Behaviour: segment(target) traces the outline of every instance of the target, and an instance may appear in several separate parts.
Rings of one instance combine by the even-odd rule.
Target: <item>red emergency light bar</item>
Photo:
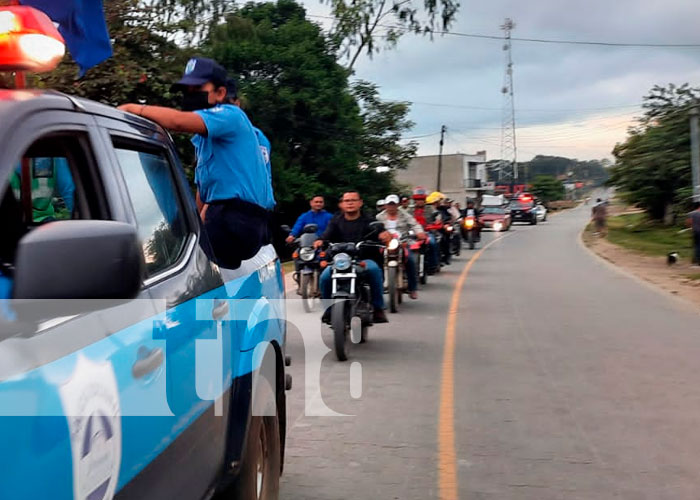
[[[0,7],[0,71],[21,71],[44,72],[53,70],[62,59],[65,53],[65,45],[62,37],[48,16],[39,10],[25,6]]]

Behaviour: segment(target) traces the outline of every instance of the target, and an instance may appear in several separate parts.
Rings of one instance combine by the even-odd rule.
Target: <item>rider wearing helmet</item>
[[[426,203],[432,205],[434,209],[432,220],[428,219],[429,223],[440,221],[444,224],[452,224],[452,217],[448,210],[448,208],[444,203],[446,198],[444,194],[435,190],[426,198]],[[450,241],[443,226],[443,237],[441,241],[441,247],[442,261],[445,265],[449,265],[451,261],[450,254]]]
[[[427,190],[421,186],[417,186],[413,191],[412,197],[414,201],[413,216],[424,229],[428,225],[428,221],[432,219],[433,210],[431,206],[426,206]],[[428,231],[428,240],[429,248],[426,257],[426,265],[429,274],[433,274],[439,268],[439,249],[434,235]]]

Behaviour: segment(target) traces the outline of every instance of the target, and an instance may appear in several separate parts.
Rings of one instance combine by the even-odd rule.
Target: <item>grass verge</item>
[[[608,218],[608,241],[628,249],[649,255],[664,256],[671,252],[678,252],[681,259],[690,260],[692,253],[692,236],[690,231],[684,231],[682,226],[666,226],[649,220],[645,214],[626,214]]]

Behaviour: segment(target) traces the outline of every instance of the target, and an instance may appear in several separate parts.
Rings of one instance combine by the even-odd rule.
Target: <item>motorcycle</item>
[[[392,233],[392,238],[384,251],[384,271],[387,291],[389,295],[389,308],[391,313],[397,313],[399,306],[402,302],[404,293],[408,291],[408,281],[406,273],[406,266],[408,239],[403,237],[398,233]]]
[[[339,361],[347,360],[350,342],[357,344],[366,342],[368,337],[368,330],[372,323],[373,308],[371,300],[371,292],[364,265],[359,255],[362,248],[367,247],[383,248],[383,246],[375,243],[367,242],[357,243],[339,243],[331,244],[327,253],[331,262],[325,261],[326,266],[331,265],[332,299],[330,321],[333,332],[335,354]],[[373,221],[373,226],[378,233],[383,231],[383,224]]]
[[[468,215],[463,218],[462,223],[462,236],[464,240],[468,243],[470,249],[474,250],[476,242],[480,241],[480,238],[478,228],[478,221],[475,215]]]
[[[320,298],[319,280],[321,271],[320,260],[323,257],[322,252],[317,251],[313,246],[314,242],[317,238],[318,225],[314,224],[308,224],[304,226],[302,234],[297,238],[294,243],[297,247],[292,256],[295,262],[295,272],[292,277],[297,284],[299,292],[302,298],[302,302],[305,312],[313,312]]]
[[[415,240],[415,239],[410,242],[409,247],[416,257],[416,268],[418,276],[418,280],[421,285],[425,285],[427,282],[428,271],[426,263],[426,256],[429,249],[429,245],[428,240]],[[412,238],[414,235],[412,230],[409,234]]]
[[[438,261],[437,266],[432,270],[436,273],[440,273],[441,267],[439,263],[440,257],[442,253],[443,243],[442,244],[443,236],[443,225],[439,220],[434,222],[426,225],[425,230],[431,234],[432,234],[439,252],[438,257],[437,256]]]
[[[450,239],[450,252],[452,255],[459,256],[461,253],[462,243],[462,239],[459,232],[461,225],[461,219],[459,219],[452,224],[446,227],[448,236]]]

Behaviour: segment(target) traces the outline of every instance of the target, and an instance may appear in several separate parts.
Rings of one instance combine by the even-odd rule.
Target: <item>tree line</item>
[[[667,86],[654,86],[643,101],[644,113],[630,130],[625,141],[614,148],[615,164],[611,170],[610,185],[615,186],[624,200],[645,210],[651,219],[673,223],[691,208],[692,184],[689,111],[700,103],[700,88],[693,88],[689,84],[677,85],[671,84]]]
[[[102,102],[112,106],[131,101],[178,108],[181,96],[171,91],[171,85],[180,78],[188,59],[194,55],[215,58],[236,78],[244,109],[253,122],[270,139],[272,146],[273,185],[281,219],[287,221],[308,207],[305,201],[314,194],[325,194],[333,205],[344,189],[357,188],[370,203],[396,189],[393,172],[406,166],[415,153],[418,144],[401,140],[402,134],[412,128],[409,103],[382,100],[379,87],[370,82],[352,79],[353,72],[343,60],[351,52],[354,59],[360,46],[370,56],[380,48],[374,42],[355,43],[363,28],[353,33],[350,25],[337,26],[328,33],[308,18],[305,9],[293,0],[239,5],[227,0],[104,0],[105,16],[113,43],[113,57],[87,72],[84,78],[77,79],[77,67],[68,56],[58,69],[50,73],[31,77],[30,84],[40,88],[50,88]],[[188,177],[192,180],[195,161],[189,137],[176,135],[174,139]],[[427,20],[419,21],[417,11],[405,19],[406,25],[427,27],[442,8],[451,8],[448,0],[425,6]],[[372,11],[374,2],[367,0],[362,8]],[[333,2],[334,9],[348,9],[342,2]],[[359,16],[356,5],[346,16]]]

